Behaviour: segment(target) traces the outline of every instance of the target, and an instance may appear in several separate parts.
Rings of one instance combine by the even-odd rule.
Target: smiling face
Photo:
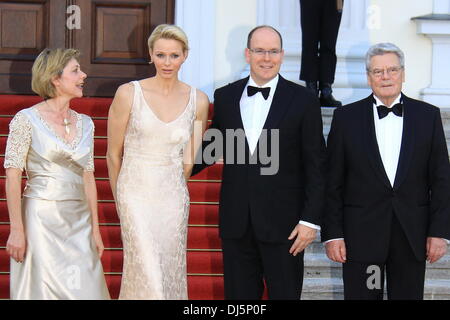
[[[377,55],[371,58],[370,63],[370,69],[367,74],[367,80],[375,96],[376,96],[387,106],[391,105],[401,92],[403,83],[405,79],[405,73],[402,67],[396,74],[389,74],[388,70],[397,68],[401,68],[399,59],[397,55],[393,53],[387,53],[382,55]],[[374,75],[374,71],[378,71],[382,71],[380,76]]]
[[[158,75],[164,78],[170,78],[177,77],[179,69],[186,59],[188,53],[183,51],[183,47],[181,42],[176,40],[170,39],[166,39],[162,38],[155,41],[153,48],[150,52],[151,59],[155,66],[157,75]]]
[[[255,31],[252,36],[250,43],[250,49],[246,47],[245,54],[246,60],[250,67],[250,71],[252,78],[258,85],[262,86],[274,78],[278,74],[283,60],[284,52],[281,47],[281,41],[279,35],[273,30],[269,28],[262,28]],[[262,51],[278,51],[278,54],[270,54],[267,52],[261,55],[254,52],[255,50]]]
[[[64,68],[61,76],[53,80],[53,84],[56,90],[56,96],[66,96],[70,98],[83,97],[83,91],[84,81],[88,76],[80,69],[80,65],[76,59],[72,58],[67,64]]]

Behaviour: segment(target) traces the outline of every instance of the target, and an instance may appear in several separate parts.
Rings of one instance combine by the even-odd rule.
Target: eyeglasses
[[[389,67],[391,68],[383,69],[374,69],[369,71],[374,77],[379,78],[383,76],[386,71],[389,76],[397,76],[403,68],[404,67]]]
[[[268,50],[258,49],[250,49],[248,50],[255,54],[259,56],[264,56],[267,54],[269,54],[269,56],[274,57],[280,54],[281,52],[281,50],[277,49]]]

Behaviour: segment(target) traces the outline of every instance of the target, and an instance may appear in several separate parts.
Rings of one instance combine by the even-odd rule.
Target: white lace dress
[[[139,83],[134,81],[134,98],[130,117],[125,135],[123,160],[117,183],[117,203],[120,220],[124,253],[123,275],[119,299],[187,299],[186,250],[188,216],[189,210],[189,194],[183,172],[183,150],[190,138],[195,118],[196,90],[191,87],[190,99],[183,113],[174,120],[168,123],[160,121],[145,100]]]
[[[77,134],[70,146],[60,139],[40,115],[35,106],[18,112],[11,122],[5,155],[4,168],[26,169],[28,180],[23,194],[22,207],[27,246],[24,262],[20,264],[11,258],[10,273],[10,299],[110,299],[104,276],[102,266],[92,236],[91,214],[85,197],[82,174],[84,170],[94,171],[93,154],[93,141],[94,125],[89,117],[72,111],[77,119]]]

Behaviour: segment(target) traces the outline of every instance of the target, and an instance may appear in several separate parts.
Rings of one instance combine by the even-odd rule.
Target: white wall
[[[246,66],[246,62],[244,56],[244,50],[246,46],[247,35],[252,28],[256,26],[257,18],[257,0],[215,0],[216,4],[215,59],[215,87],[217,88],[239,79],[242,71]]]
[[[379,24],[368,25],[368,44],[387,41],[395,43],[406,53],[406,81],[404,85],[404,90],[406,94],[414,98],[419,98],[421,90],[429,86],[431,77],[431,42],[427,37],[416,34],[416,24],[410,18],[431,13],[433,8],[433,0],[368,0],[370,7],[367,18],[369,23],[374,16],[373,9],[379,9]],[[246,67],[243,51],[245,47],[247,34],[258,22],[258,0],[214,0],[216,4],[214,83],[215,88],[222,86],[239,78]],[[291,59],[300,63],[300,59]]]
[[[401,48],[405,54],[405,65],[406,77],[403,89],[405,94],[417,99],[420,98],[420,91],[429,86],[431,79],[431,63],[432,51],[431,40],[422,35],[416,33],[416,23],[410,18],[432,13],[433,9],[433,0],[427,0],[413,1],[409,0],[371,0],[371,5],[375,7],[379,12],[380,21],[379,28],[370,28],[370,39],[371,43],[384,42],[392,42]]]

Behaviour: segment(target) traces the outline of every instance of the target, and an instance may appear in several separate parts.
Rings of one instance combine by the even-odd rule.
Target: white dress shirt
[[[243,91],[240,102],[240,109],[241,115],[246,137],[250,151],[253,154],[256,149],[257,144],[268,115],[279,79],[279,74],[276,77],[268,82],[263,86],[257,85],[250,75],[250,77],[248,82]],[[270,87],[270,93],[268,99],[265,100],[261,92],[257,92],[254,96],[249,97],[247,93],[247,86],[262,87]],[[300,221],[299,223],[317,230],[320,230],[320,226],[303,221]]]
[[[403,117],[396,116],[393,112],[389,112],[387,116],[380,120],[377,111],[377,106],[384,104],[374,95],[376,102],[373,106],[374,122],[377,141],[380,154],[384,168],[392,187],[393,187],[397,169],[401,146],[403,127]],[[391,107],[400,102],[401,96],[400,94],[389,107]]]
[[[240,102],[240,108],[242,120],[246,136],[250,151],[253,154],[256,148],[260,136],[270,109],[277,84],[278,84],[279,76],[277,75],[276,77],[264,85],[263,87],[270,87],[270,93],[268,99],[265,100],[261,92],[258,92],[254,95],[250,97],[247,94],[247,86],[262,87],[257,85],[251,77],[250,78],[242,94]]]

